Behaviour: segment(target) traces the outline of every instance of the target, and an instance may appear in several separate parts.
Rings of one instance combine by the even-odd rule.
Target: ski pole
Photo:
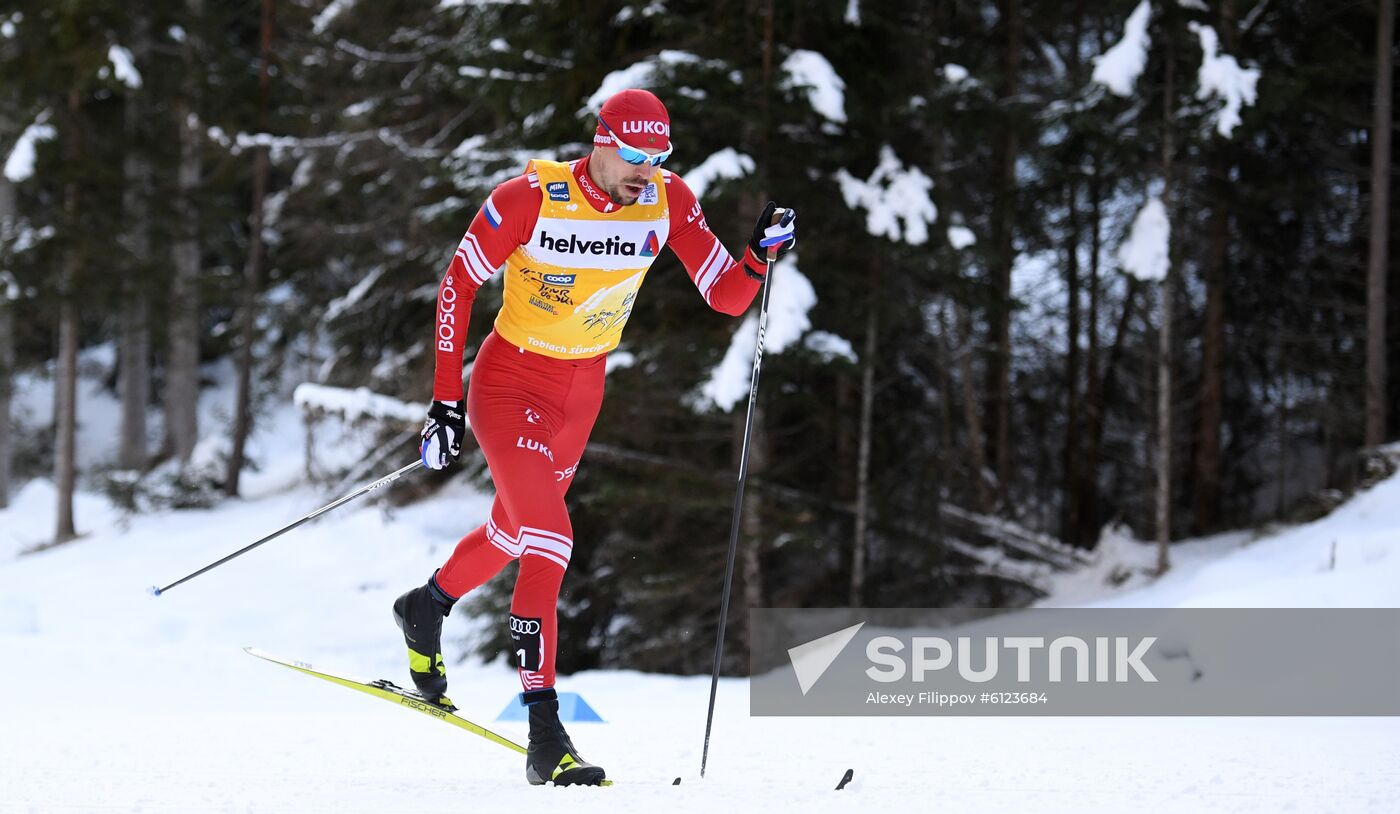
[[[169,590],[288,532],[342,505],[379,488],[391,484],[405,474],[423,466],[422,460],[416,460],[411,464],[407,465],[388,475],[332,502],[288,525],[164,587],[152,586],[149,590],[153,596],[159,596]]]
[[[781,240],[768,248],[758,323],[758,331],[752,368],[750,389],[736,490],[732,514],[731,532],[721,602],[719,624],[713,664],[700,775],[704,777],[707,761],[720,668],[722,657],[733,573],[736,559],[745,482],[748,468],[749,452],[756,405],[757,394],[770,296],[770,281],[777,250],[783,241]],[[792,210],[775,210],[773,223],[790,222],[793,217]]]

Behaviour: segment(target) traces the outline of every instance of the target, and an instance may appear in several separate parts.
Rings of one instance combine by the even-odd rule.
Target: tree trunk
[[[73,502],[76,476],[75,455],[76,429],[76,388],[79,335],[79,317],[74,295],[74,283],[79,273],[80,259],[75,248],[70,248],[64,262],[63,280],[65,289],[59,308],[59,343],[55,379],[54,410],[56,440],[54,454],[54,478],[57,491],[57,517],[54,544],[66,542],[76,537]],[[69,191],[70,200],[76,199],[76,191]]]
[[[150,384],[150,335],[147,304],[148,288],[146,279],[151,269],[149,204],[152,186],[153,167],[144,152],[142,132],[149,114],[143,89],[128,89],[125,100],[127,151],[124,166],[123,214],[125,218],[125,246],[130,262],[124,279],[118,348],[118,388],[121,406],[118,457],[118,467],[129,470],[144,470],[148,463],[147,430]],[[149,44],[142,15],[137,15],[133,44],[136,65],[148,69]]]
[[[877,353],[878,314],[876,308],[878,300],[872,296],[868,310],[862,364],[862,382],[859,449],[857,467],[857,488],[855,524],[849,592],[849,607],[863,607],[869,520],[870,466],[873,426],[873,412],[875,381],[874,375]],[[878,286],[872,285],[871,291],[878,291]]]
[[[1080,232],[1078,214],[1078,184],[1072,180],[1067,191],[1068,229],[1066,248],[1067,315],[1066,382],[1067,403],[1065,440],[1063,452],[1062,509],[1061,534],[1064,540],[1074,546],[1080,544],[1079,531],[1080,527],[1078,498],[1080,474],[1080,333],[1080,273],[1078,255]]]
[[[1066,429],[1063,456],[1061,538],[1072,545],[1082,545],[1080,512],[1082,452],[1081,447],[1081,409],[1080,372],[1081,302],[1078,248],[1081,237],[1078,206],[1080,156],[1077,151],[1069,156],[1070,169],[1066,200],[1068,233],[1066,243],[1067,316],[1066,379]],[[1072,30],[1073,44],[1067,61],[1070,80],[1076,87],[1081,83],[1080,54],[1086,0],[1076,0]]]
[[[168,301],[166,371],[163,404],[165,416],[164,452],[184,465],[188,462],[198,439],[199,353],[199,306],[197,285],[200,273],[199,208],[195,197],[201,184],[203,133],[198,111],[200,88],[196,72],[196,57],[192,31],[187,31],[181,54],[185,70],[180,92],[171,104],[178,123],[179,153],[177,209],[178,233],[171,249],[173,272]],[[203,15],[203,0],[186,0],[192,19],[197,20]]]
[[[1098,505],[1098,478],[1099,454],[1104,411],[1104,392],[1100,385],[1101,379],[1099,336],[1101,221],[1101,189],[1099,173],[1099,157],[1096,152],[1091,159],[1090,198],[1090,248],[1088,288],[1086,379],[1084,403],[1086,443],[1078,480],[1077,516],[1080,527],[1078,538],[1080,542],[1097,541],[1099,530]]]
[[[1170,568],[1169,545],[1171,537],[1172,463],[1172,389],[1173,385],[1171,359],[1174,306],[1175,270],[1172,265],[1169,239],[1167,273],[1161,284],[1161,323],[1158,334],[1158,390],[1157,409],[1158,431],[1156,509],[1156,537],[1158,548],[1157,573],[1162,575]],[[1170,223],[1172,208],[1172,172],[1174,153],[1173,125],[1174,105],[1174,64],[1171,39],[1168,34],[1166,47],[1165,82],[1163,101],[1163,127],[1162,160],[1164,184],[1162,199]]]
[[[251,430],[253,348],[256,338],[256,308],[261,279],[261,258],[264,205],[269,167],[268,149],[260,145],[254,151],[253,188],[248,254],[244,272],[244,291],[240,321],[241,345],[237,362],[237,390],[232,444],[225,490],[229,496],[238,496],[241,473],[245,463],[245,446]],[[260,72],[257,122],[260,133],[266,131],[272,26],[272,0],[262,0]]]
[[[11,421],[13,380],[16,359],[14,343],[15,339],[12,307],[7,300],[4,281],[0,279],[0,509],[9,506],[11,463],[13,455]],[[4,182],[0,180],[0,224],[4,221]]]
[[[1226,139],[1215,142],[1208,178],[1211,212],[1207,233],[1208,247],[1204,275],[1206,302],[1202,339],[1202,367],[1200,391],[1200,428],[1197,436],[1195,476],[1193,486],[1193,523],[1196,534],[1204,534],[1218,527],[1222,470],[1221,436],[1222,432],[1225,318],[1226,268],[1229,256],[1230,190],[1228,179],[1233,158],[1232,142]],[[1220,6],[1220,32],[1226,51],[1235,51],[1236,25],[1232,0],[1224,0]]]
[[[1289,446],[1287,442],[1287,433],[1290,409],[1290,389],[1286,373],[1278,388],[1280,393],[1278,408],[1277,435],[1278,456],[1276,471],[1276,498],[1275,515],[1277,520],[1282,520],[1286,513],[1289,464]]]
[[[940,297],[938,308],[938,328],[935,343],[942,396],[939,400],[940,422],[940,440],[937,458],[938,476],[941,484],[951,484],[957,476],[949,467],[958,467],[955,443],[956,421],[954,415],[956,386],[954,381],[952,339],[954,334],[950,324],[948,311],[950,307],[957,308],[953,296]],[[936,126],[931,134],[932,142],[931,164],[934,176],[934,191],[947,188],[948,147],[945,129]],[[925,55],[926,63],[921,67],[931,79],[934,87],[940,80],[932,78],[938,75],[935,64],[939,57],[938,49],[929,49]],[[925,23],[925,31],[935,30],[937,23],[931,16]],[[953,272],[960,276],[963,264],[960,257]]]
[[[1378,0],[1378,11],[1374,119],[1371,135],[1372,146],[1370,229],[1367,295],[1368,302],[1367,321],[1366,412],[1365,442],[1367,446],[1377,446],[1387,439],[1387,388],[1386,331],[1388,252],[1388,218],[1392,115],[1392,54],[1395,11],[1394,0]]]
[[[742,508],[741,537],[739,554],[745,607],[740,615],[741,638],[745,649],[750,640],[749,611],[764,606],[762,555],[764,547],[764,499],[759,489],[746,488]],[[758,101],[760,109],[759,151],[762,167],[769,167],[770,102],[767,89],[771,86],[773,67],[775,25],[773,0],[766,0],[763,15],[762,68],[764,81]],[[762,477],[768,468],[770,444],[766,426],[765,412],[759,402],[755,400],[747,472],[750,480]],[[767,199],[766,188],[753,199],[753,218],[757,218]],[[741,446],[745,417],[736,415],[736,454]],[[759,342],[763,331],[760,325]]]
[[[12,283],[0,273],[0,508],[8,507],[13,453],[11,426],[12,394],[16,359],[13,311],[14,307],[8,289]],[[0,268],[3,268],[4,255],[6,243],[13,231],[17,214],[15,188],[4,175],[0,172]]]
[[[960,347],[959,355],[960,375],[962,382],[964,418],[968,435],[969,455],[971,459],[972,476],[975,484],[979,512],[986,513],[991,511],[994,498],[987,482],[987,461],[983,439],[982,411],[978,407],[973,378],[973,336],[970,316],[965,308],[958,304],[956,311],[957,329]]]
[[[1200,391],[1200,431],[1197,441],[1194,492],[1194,532],[1204,534],[1217,527],[1219,514],[1221,467],[1221,438],[1223,407],[1223,372],[1225,321],[1225,281],[1230,213],[1228,206],[1228,146],[1218,145],[1210,173],[1213,204],[1208,227],[1208,247],[1205,271],[1206,299],[1202,344],[1202,369]]]
[[[952,355],[949,344],[951,330],[947,316],[948,300],[944,299],[939,305],[938,310],[939,331],[934,338],[939,375],[939,384],[942,396],[939,400],[940,422],[940,439],[938,457],[938,469],[940,481],[945,484],[951,482],[953,475],[949,471],[948,463],[954,449],[954,416],[953,412],[955,387],[952,369]]]
[[[1141,280],[1130,278],[1127,282],[1122,308],[1116,323],[1113,343],[1108,347],[1108,358],[1103,367],[1102,383],[1100,390],[1104,404],[1102,411],[1107,412],[1107,395],[1117,393],[1118,373],[1124,357],[1137,298],[1144,285]],[[1095,423],[1090,440],[1090,448],[1095,451],[1095,456],[1101,448],[1106,422],[1100,420]]]
[[[1164,573],[1170,568],[1169,551],[1171,532],[1172,403],[1171,394],[1173,385],[1171,361],[1173,307],[1173,273],[1170,269],[1161,286],[1161,324],[1158,334],[1158,388],[1157,411],[1158,415],[1156,512],[1156,538],[1158,546],[1157,573]]]
[[[146,414],[148,409],[150,374],[149,361],[150,343],[147,309],[141,282],[128,278],[123,285],[126,304],[122,314],[119,347],[118,389],[121,403],[121,417],[119,434],[118,465],[121,469],[144,470],[148,463]]]
[[[60,273],[59,336],[55,376],[54,409],[55,446],[54,451],[54,480],[57,494],[55,545],[76,538],[73,504],[76,476],[75,462],[77,361],[79,346],[79,316],[76,298],[79,287],[83,261],[79,244],[75,240],[65,247]],[[83,124],[80,118],[81,94],[75,89],[68,93],[64,154],[70,166],[75,166],[82,156],[81,141]],[[65,224],[70,234],[78,233],[80,194],[77,182],[71,179],[65,184],[64,195]]]
[[[1002,111],[1007,121],[997,152],[998,189],[993,214],[993,241],[990,273],[997,300],[992,312],[992,346],[988,369],[988,393],[994,422],[992,444],[1000,498],[1006,499],[1011,471],[1010,441],[1011,379],[1011,310],[1012,302],[1011,273],[1014,262],[1014,221],[1016,209],[1016,166],[1018,151],[1018,134],[1010,115]],[[1011,105],[1018,90],[1024,24],[1020,0],[1001,0],[1001,15],[1006,27],[1002,85],[999,95],[1002,106]]]

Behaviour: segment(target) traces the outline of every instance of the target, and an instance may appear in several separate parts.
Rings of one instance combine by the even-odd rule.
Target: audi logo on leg
[[[535,619],[524,619],[512,616],[509,619],[509,626],[512,633],[525,635],[536,634],[540,632],[540,621]]]

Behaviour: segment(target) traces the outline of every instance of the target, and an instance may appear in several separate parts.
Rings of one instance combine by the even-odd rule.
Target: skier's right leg
[[[451,707],[452,703],[445,695],[447,681],[441,646],[441,632],[443,620],[449,613],[456,598],[446,593],[439,584],[436,571],[425,585],[412,589],[398,597],[393,604],[394,620],[403,633],[408,652],[411,678],[418,692],[430,701]]]
[[[403,632],[408,652],[411,677],[419,693],[436,702],[452,705],[445,695],[447,682],[441,644],[442,624],[457,599],[496,575],[513,557],[489,543],[484,525],[469,533],[459,542],[450,558],[424,585],[408,591],[396,600],[393,607],[395,621]],[[491,510],[496,522],[505,522],[504,510],[498,499]]]

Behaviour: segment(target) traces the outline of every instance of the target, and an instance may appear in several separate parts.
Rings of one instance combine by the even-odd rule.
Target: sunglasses
[[[599,121],[612,139],[616,147],[619,157],[626,162],[633,165],[639,165],[646,164],[653,167],[660,166],[671,154],[674,148],[673,144],[664,151],[656,154],[650,154],[625,144],[606,122],[599,117]]]

